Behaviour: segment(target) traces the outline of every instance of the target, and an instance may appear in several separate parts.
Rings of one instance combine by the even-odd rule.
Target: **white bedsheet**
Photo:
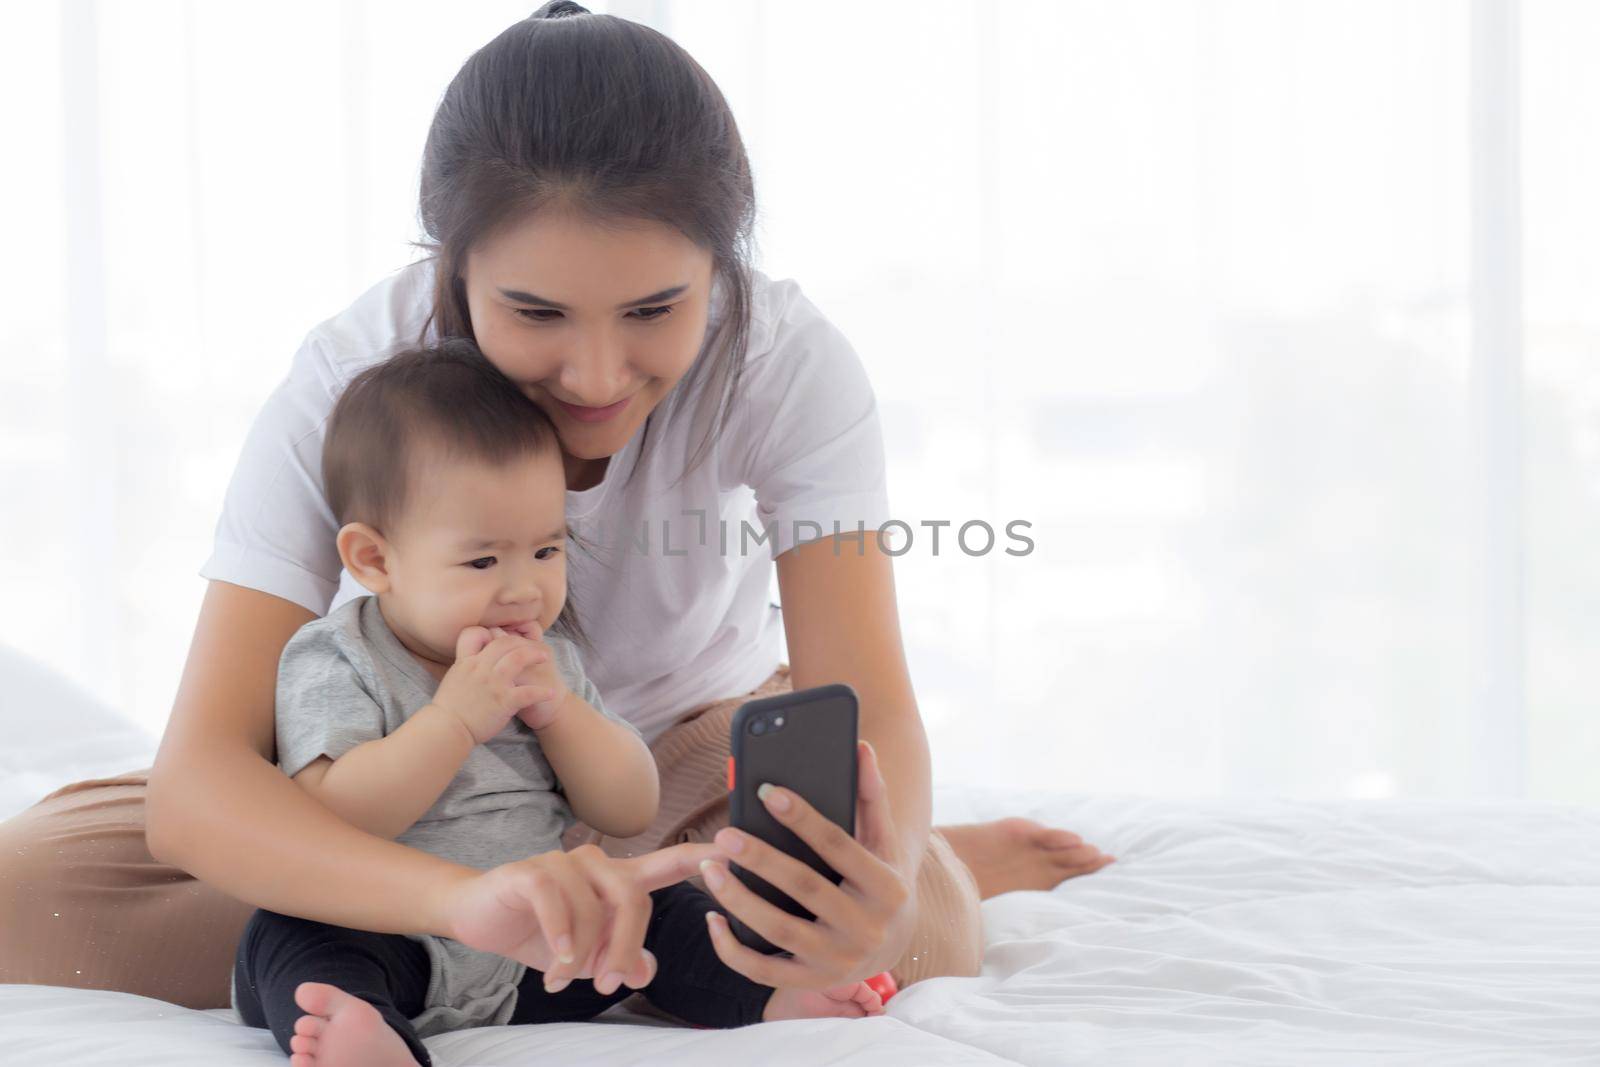
[[[441,1066],[730,1062],[770,1064],[1124,1064],[1600,1063],[1600,810],[1540,804],[1197,802],[1111,797],[941,793],[936,807],[944,820],[1027,813],[1076,829],[1120,857],[1120,863],[1047,893],[1016,893],[984,904],[987,949],[981,977],[930,981],[902,992],[885,1019],[772,1024],[739,1031],[708,1032],[625,1022],[486,1029],[443,1035],[428,1042]],[[122,994],[15,985],[0,988],[0,1062],[26,1064],[266,1065],[284,1062],[268,1033],[238,1026],[226,1012],[196,1012]]]

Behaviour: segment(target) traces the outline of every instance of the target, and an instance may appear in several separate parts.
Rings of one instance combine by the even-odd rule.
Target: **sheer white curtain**
[[[871,3],[842,10],[779,0],[610,4],[676,37],[717,78],[737,113],[756,167],[762,269],[797,279],[855,342],[876,384],[888,436],[892,506],[915,533],[896,570],[908,648],[940,780],[1166,794],[1600,797],[1589,768],[1600,754],[1600,304],[1600,155],[1592,125],[1600,12],[1579,0],[1537,3]],[[416,164],[432,105],[462,57],[532,5],[76,3],[18,9],[0,51],[8,126],[28,165],[4,168],[14,250],[2,267],[12,329],[3,369],[1,641],[65,670],[156,730],[165,717],[187,647],[214,516],[246,425],[306,330],[412,254]],[[954,533],[968,521],[1030,522],[1031,554],[964,555]]]

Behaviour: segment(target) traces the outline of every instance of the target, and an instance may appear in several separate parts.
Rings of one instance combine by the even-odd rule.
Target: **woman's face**
[[[562,212],[544,210],[503,227],[468,253],[462,271],[471,323],[481,351],[554,420],[565,453],[579,460],[594,460],[618,454],[656,405],[691,368],[706,333],[712,272],[712,255],[670,226],[653,222],[601,224]]]

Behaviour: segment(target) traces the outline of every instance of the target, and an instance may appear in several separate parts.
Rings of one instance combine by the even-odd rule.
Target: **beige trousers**
[[[144,842],[144,804],[147,770],[68,785],[0,825],[0,983],[30,983],[125,991],[199,1009],[228,1006],[229,981],[239,935],[254,908],[152,858]],[[782,667],[753,693],[695,708],[660,738],[652,749],[660,768],[662,803],[656,823],[644,834],[624,840],[600,838],[585,827],[575,827],[566,842],[595,840],[612,855],[632,854],[679,841],[706,840],[727,821],[725,767],[729,749],[728,722],[744,701],[790,689],[787,667]],[[978,895],[974,879],[937,831],[931,837],[918,880],[919,921],[913,942],[893,973],[902,987],[929,976],[977,974],[981,953]]]

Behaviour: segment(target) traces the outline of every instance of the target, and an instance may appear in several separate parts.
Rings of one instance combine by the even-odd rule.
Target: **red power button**
[[[735,759],[731,754],[727,761],[727,787],[730,792],[735,788]]]

